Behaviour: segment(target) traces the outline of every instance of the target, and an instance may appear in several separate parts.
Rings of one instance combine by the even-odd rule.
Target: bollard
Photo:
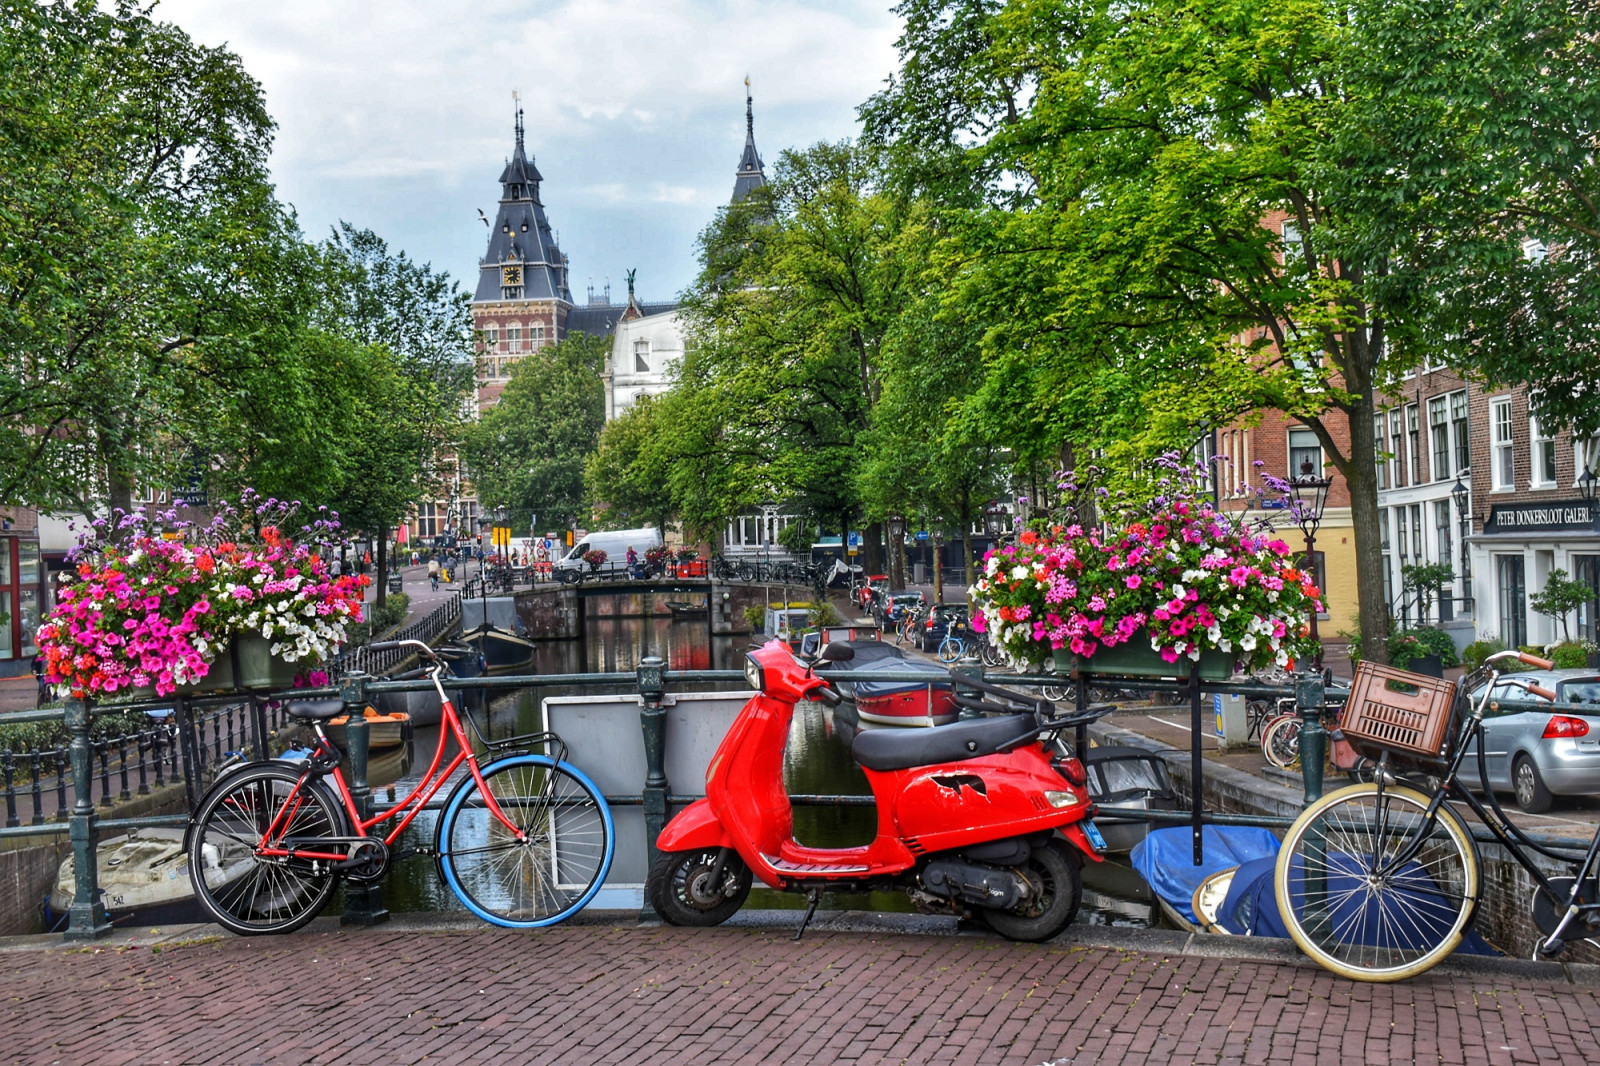
[[[90,711],[85,699],[75,697],[66,701],[64,720],[71,733],[70,750],[76,800],[69,817],[70,837],[74,854],[75,888],[74,900],[69,909],[69,924],[64,937],[73,940],[87,940],[107,936],[111,931],[97,881],[97,839],[95,810],[91,799],[92,781],[91,746],[89,735]]]
[[[1299,750],[1305,791],[1304,805],[1308,806],[1321,797],[1323,790],[1323,773],[1327,747],[1327,734],[1322,724],[1321,715],[1325,694],[1323,677],[1320,673],[1296,679],[1295,687],[1296,709],[1302,721],[1299,737]]]
[[[641,659],[636,669],[637,685],[641,702],[640,715],[648,773],[642,792],[647,844],[647,869],[653,868],[657,855],[656,840],[664,828],[667,816],[669,784],[664,767],[665,735],[665,661],[657,656],[648,656]],[[660,918],[646,896],[641,909],[641,920],[659,922]]]
[[[370,746],[369,727],[363,712],[365,707],[365,678],[358,675],[346,679],[340,689],[347,717],[346,730],[346,747],[351,769],[350,792],[358,816],[363,820],[370,819],[372,803],[368,772]],[[386,922],[390,916],[383,904],[381,884],[352,879],[345,881],[345,908],[340,920],[341,925],[356,925],[369,926]]]

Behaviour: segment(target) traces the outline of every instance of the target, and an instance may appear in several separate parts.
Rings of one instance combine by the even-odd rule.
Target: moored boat
[[[115,925],[156,925],[190,923],[205,921],[192,891],[182,828],[152,827],[100,840],[97,850],[97,878],[108,919]],[[57,880],[45,904],[46,928],[52,928],[65,920],[76,891],[74,858],[70,854],[59,867]]]
[[[515,633],[491,624],[481,624],[471,629],[464,630],[458,640],[480,651],[487,673],[512,672],[528,667],[533,659],[534,643]]]
[[[397,746],[409,739],[411,728],[411,717],[405,712],[383,714],[369,706],[364,713],[368,728],[368,746],[373,750]],[[331,742],[341,749],[347,748],[346,727],[349,721],[349,715],[342,715],[328,720],[324,725],[325,732]]]
[[[1131,850],[1131,865],[1149,882],[1165,915],[1178,928],[1195,933],[1217,925],[1217,915],[1235,870],[1243,863],[1259,859],[1274,859],[1281,847],[1278,838],[1265,828],[1207,825],[1202,827],[1203,865],[1193,864],[1192,828],[1183,826],[1151,830],[1145,839]]]
[[[1166,762],[1156,753],[1140,748],[1120,746],[1090,747],[1082,758],[1088,775],[1088,789],[1091,799],[1098,805],[1146,810],[1180,810],[1180,798],[1174,786]],[[1095,825],[1102,831],[1109,853],[1125,853],[1144,840],[1151,825],[1143,820],[1120,820],[1111,815],[1096,815]]]

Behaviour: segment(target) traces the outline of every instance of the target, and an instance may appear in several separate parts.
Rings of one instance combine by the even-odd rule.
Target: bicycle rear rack
[[[497,758],[534,753],[546,754],[557,762],[565,762],[567,753],[567,746],[555,732],[542,731],[519,735],[489,742],[486,746]]]

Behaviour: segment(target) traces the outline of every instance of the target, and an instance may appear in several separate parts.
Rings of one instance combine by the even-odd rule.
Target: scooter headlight
[[[750,687],[759,691],[764,691],[764,674],[762,666],[753,656],[747,655],[744,671],[745,679]]]
[[[1076,805],[1079,801],[1078,795],[1070,791],[1046,791],[1044,794],[1047,801],[1055,808],[1064,808]]]

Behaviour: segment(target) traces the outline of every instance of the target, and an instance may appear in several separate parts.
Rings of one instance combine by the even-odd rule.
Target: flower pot
[[[236,687],[232,657],[228,648],[224,647],[218,651],[205,676],[195,682],[178,686],[178,694],[189,695],[233,691]]]
[[[1074,677],[1080,672],[1105,675],[1172,678],[1188,677],[1193,661],[1184,655],[1173,663],[1166,662],[1158,652],[1151,650],[1147,633],[1141,629],[1127,642],[1113,646],[1101,646],[1088,658],[1077,655],[1067,649],[1056,649],[1053,654],[1057,672]],[[1234,654],[1217,651],[1203,651],[1199,663],[1201,678],[1207,680],[1225,680],[1233,674]]]
[[[239,671],[237,686],[246,689],[284,690],[292,687],[298,666],[281,661],[270,653],[271,641],[256,634],[245,634],[235,639]]]

